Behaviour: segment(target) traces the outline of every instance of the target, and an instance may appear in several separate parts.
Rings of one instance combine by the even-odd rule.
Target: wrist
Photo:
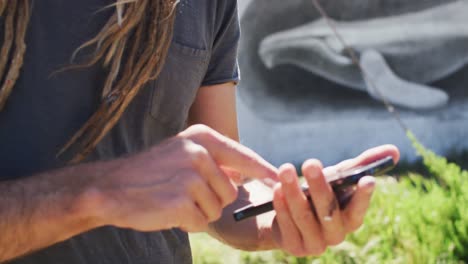
[[[95,164],[91,170],[86,185],[78,196],[76,203],[77,205],[77,212],[81,218],[86,220],[89,225],[93,228],[110,225],[116,225],[116,219],[119,219],[118,213],[121,203],[119,200],[119,195],[112,186],[113,179],[121,169],[121,165],[125,163],[125,159],[116,160]]]
[[[95,186],[90,186],[83,189],[79,194],[75,196],[73,203],[71,215],[74,219],[78,220],[80,225],[81,229],[88,230],[96,228],[103,226],[107,224],[106,216],[103,212],[103,208],[104,202],[103,196]]]
[[[111,224],[111,216],[112,208],[110,199],[107,196],[104,191],[107,177],[107,173],[113,173],[114,169],[113,162],[102,162],[104,163],[93,164],[84,170],[83,174],[87,175],[84,181],[82,182],[81,187],[75,194],[73,198],[72,214],[75,219],[79,219],[82,225],[87,229],[91,229]]]

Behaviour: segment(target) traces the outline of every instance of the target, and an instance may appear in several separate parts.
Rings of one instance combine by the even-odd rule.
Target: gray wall
[[[386,143],[394,144],[401,148],[403,160],[413,161],[418,158],[405,135],[380,102],[363,93],[343,87],[297,67],[287,65],[268,70],[262,63],[258,55],[258,46],[260,41],[270,34],[295,27],[319,18],[308,0],[257,0],[253,1],[239,0],[242,17],[242,38],[240,52],[240,61],[242,80],[239,87],[238,104],[240,127],[242,142],[255,150],[267,159],[277,165],[287,162],[300,163],[309,158],[319,158],[326,164],[332,164],[356,155],[367,148]],[[446,91],[450,97],[449,103],[441,108],[421,111],[411,109],[399,108],[403,120],[423,143],[438,153],[443,155],[468,149],[468,94],[466,90],[468,86],[468,67],[463,67],[454,73],[432,84]],[[333,3],[339,5],[341,1],[328,1],[325,7],[329,10],[345,10],[334,15],[343,19],[352,20],[352,15],[358,16],[370,10],[379,10],[379,16],[390,14],[388,3],[392,3],[397,13],[414,12],[432,6],[451,1],[419,0],[410,2],[401,0],[381,0],[370,9],[364,8],[377,1],[343,1],[347,8],[333,7]],[[354,2],[356,11],[350,7]],[[252,3],[246,10],[248,2]]]

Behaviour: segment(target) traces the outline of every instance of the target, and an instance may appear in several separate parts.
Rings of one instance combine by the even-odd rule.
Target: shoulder
[[[178,5],[176,12],[176,21],[174,31],[174,41],[179,44],[197,49],[210,50],[218,34],[231,24],[233,19],[237,20],[237,1],[233,0],[181,0]]]

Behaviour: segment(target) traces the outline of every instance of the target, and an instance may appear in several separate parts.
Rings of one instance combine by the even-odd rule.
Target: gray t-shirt
[[[41,172],[64,166],[66,161],[55,158],[58,151],[98,107],[100,94],[106,72],[98,66],[89,69],[66,72],[51,76],[52,72],[67,64],[74,50],[81,44],[93,37],[102,27],[113,10],[95,12],[103,7],[116,2],[112,0],[86,0],[74,1],[52,0],[34,1],[31,20],[26,42],[28,46],[22,73],[5,108],[0,114],[0,179],[26,177]],[[178,5],[173,42],[164,68],[158,79],[145,87],[130,105],[118,124],[100,144],[90,160],[107,159],[141,151],[177,133],[185,127],[189,109],[200,86],[216,84],[238,80],[237,49],[239,30],[236,0],[181,0]],[[19,263],[191,263],[191,256],[187,234],[178,230],[144,233],[110,227],[103,227],[83,234],[12,262]]]

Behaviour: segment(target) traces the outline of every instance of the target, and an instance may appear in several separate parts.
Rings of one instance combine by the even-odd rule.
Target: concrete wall
[[[258,42],[269,34],[296,26],[319,17],[308,0],[257,0],[253,1],[239,0],[243,31],[240,53],[240,61],[242,80],[239,88],[238,105],[241,135],[243,143],[252,148],[274,164],[279,165],[285,162],[301,163],[307,158],[319,158],[326,164],[332,164],[351,157],[372,146],[389,143],[397,145],[401,149],[404,160],[413,161],[417,159],[414,151],[404,133],[382,104],[364,94],[344,88],[320,77],[293,66],[284,66],[274,69],[266,69],[258,57]],[[464,67],[455,73],[433,84],[444,89],[450,96],[449,104],[441,108],[429,111],[417,111],[406,109],[399,109],[403,120],[423,143],[441,155],[468,149],[468,67]],[[382,8],[389,8],[385,3],[392,3],[396,8],[394,12],[415,11],[447,2],[439,0],[417,0],[409,2],[405,0],[381,0],[379,5],[375,4],[370,10],[379,10],[378,15],[392,13]],[[336,15],[346,19],[353,19],[352,15],[358,15],[365,12],[367,6],[376,1],[344,1],[346,8],[334,8],[338,10],[346,9]],[[340,1],[328,1],[325,6],[331,10]],[[350,7],[354,3],[355,10]],[[249,1],[251,5],[246,8]]]

